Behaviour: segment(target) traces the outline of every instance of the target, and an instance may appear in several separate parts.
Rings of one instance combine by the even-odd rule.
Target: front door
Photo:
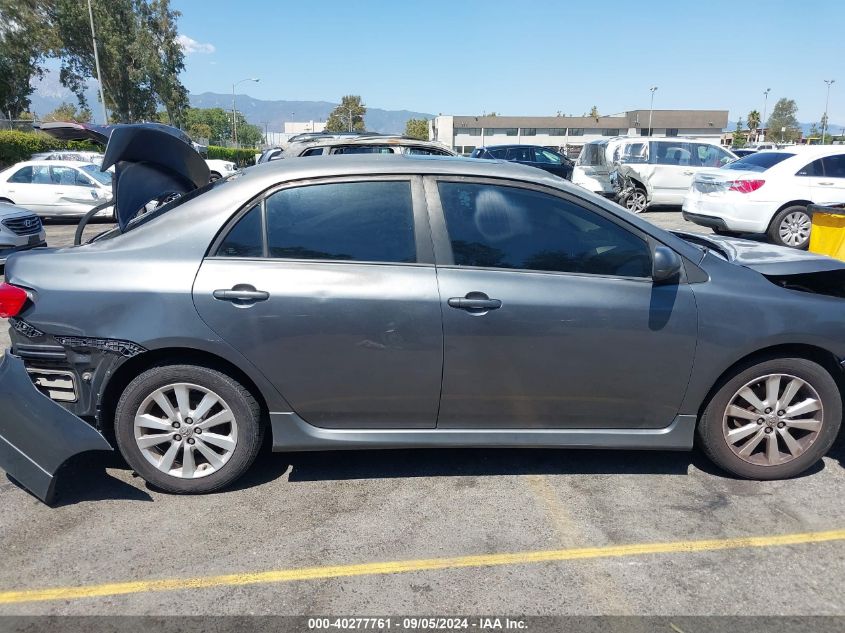
[[[841,154],[823,157],[814,161],[804,169],[799,171],[798,175],[807,175],[811,189],[810,198],[814,203],[824,205],[845,203],[845,151]]]
[[[241,215],[203,263],[194,285],[194,303],[205,322],[256,366],[275,385],[297,414],[312,425],[328,428],[431,428],[435,426],[442,372],[442,329],[437,282],[420,180],[405,177],[357,182],[346,181],[281,188]]]
[[[692,292],[687,284],[656,286],[651,282],[651,252],[648,242],[635,229],[577,198],[488,181],[443,180],[426,182],[430,201],[435,201],[432,215],[445,336],[444,376],[438,428],[658,428],[668,426],[677,414],[689,379],[696,342],[697,316]]]

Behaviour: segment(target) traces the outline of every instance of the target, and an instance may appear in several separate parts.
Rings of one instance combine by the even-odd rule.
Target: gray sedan
[[[16,254],[7,264],[7,284],[0,288],[0,312],[10,316],[13,348],[0,365],[0,466],[45,501],[53,497],[56,470],[74,453],[117,448],[136,472],[155,487],[178,493],[210,492],[230,484],[248,469],[268,432],[275,451],[465,446],[626,448],[688,450],[697,442],[720,467],[742,478],[771,479],[795,476],[819,461],[839,433],[845,338],[845,264],[826,257],[741,240],[666,233],[616,205],[558,178],[514,163],[438,157],[352,156],[284,160],[261,165],[192,191],[127,221],[89,245]]]
[[[40,218],[31,211],[8,203],[0,202],[0,265],[5,264],[6,258],[13,253],[41,246],[46,246],[46,233]]]

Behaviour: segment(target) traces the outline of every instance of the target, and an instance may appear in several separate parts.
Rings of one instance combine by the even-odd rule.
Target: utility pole
[[[349,132],[353,132],[353,128],[352,109],[351,105],[348,106],[349,122]]]
[[[825,145],[825,140],[826,130],[828,122],[828,117],[829,101],[830,91],[831,85],[836,81],[833,79],[829,80],[823,80],[827,85],[827,93],[825,111],[823,125],[821,145]]]
[[[653,106],[654,98],[654,94],[658,87],[657,85],[650,87],[651,97],[649,116],[649,124],[648,135],[651,136],[653,135],[652,124]]]
[[[91,0],[87,0],[92,39],[95,63],[103,114],[103,124],[108,126],[108,116],[105,101],[103,84],[100,67],[98,53],[98,49],[94,24]]]
[[[233,142],[236,148],[238,144],[237,131],[237,127],[235,95],[235,87],[239,84],[248,81],[257,82],[260,80],[257,78],[246,78],[233,83],[232,88],[232,95],[233,137]]]
[[[765,141],[766,120],[767,108],[767,98],[772,88],[767,88],[764,92],[764,103],[762,125],[763,130],[762,137],[762,141]]]

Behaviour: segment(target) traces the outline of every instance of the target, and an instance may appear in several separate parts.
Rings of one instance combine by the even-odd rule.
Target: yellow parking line
[[[21,590],[0,592],[0,604],[79,599],[151,592],[261,584],[453,569],[539,563],[602,558],[674,553],[688,553],[719,550],[784,546],[845,540],[845,529],[837,530],[780,535],[608,546],[454,557],[301,568],[178,579],[146,580],[94,585]]]

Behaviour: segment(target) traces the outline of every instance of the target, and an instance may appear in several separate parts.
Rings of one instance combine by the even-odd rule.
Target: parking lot
[[[843,615],[842,585],[845,580],[845,509],[840,498],[845,481],[845,443],[841,437],[828,457],[810,472],[793,480],[766,482],[744,481],[725,476],[697,453],[548,450],[430,450],[271,454],[266,449],[251,471],[230,490],[207,496],[183,497],[159,493],[134,476],[116,456],[73,461],[63,478],[57,507],[47,507],[3,476],[0,480],[0,540],[3,544],[0,572],[0,614],[332,614],[336,615],[493,613],[498,614],[608,614]],[[683,222],[677,208],[650,212],[642,216],[666,228],[703,229]],[[71,244],[74,224],[48,226],[49,245]],[[1,336],[4,349],[9,344],[4,325]]]

